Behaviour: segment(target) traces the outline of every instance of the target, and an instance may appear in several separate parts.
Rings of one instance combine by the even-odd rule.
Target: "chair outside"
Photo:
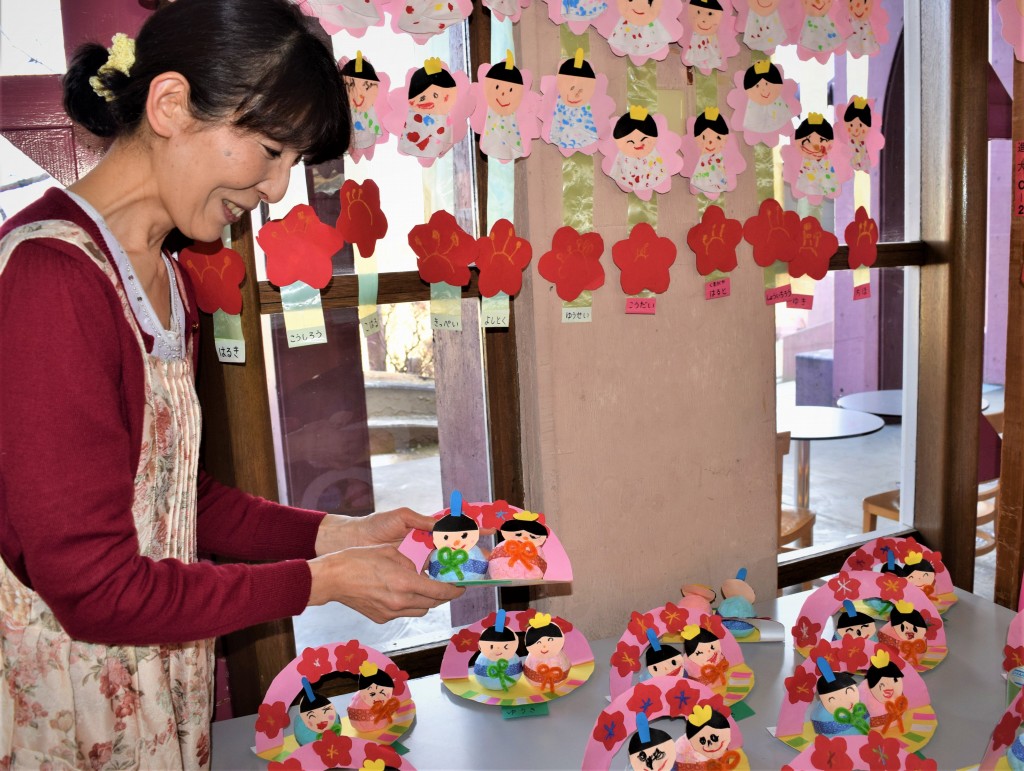
[[[784,458],[789,452],[791,436],[790,432],[778,432],[776,440],[777,501],[779,516],[779,527],[778,550],[784,552],[813,545],[813,528],[817,516],[809,510],[794,509],[782,506],[783,469]]]

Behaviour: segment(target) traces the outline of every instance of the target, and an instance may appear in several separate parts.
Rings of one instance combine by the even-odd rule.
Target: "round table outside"
[[[838,399],[837,403],[840,408],[870,413],[885,418],[901,419],[903,414],[903,389],[887,389],[885,390],[869,391],[849,394]],[[987,400],[981,399],[981,412],[986,411],[990,406]]]

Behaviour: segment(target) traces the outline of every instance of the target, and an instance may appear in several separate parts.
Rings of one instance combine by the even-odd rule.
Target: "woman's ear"
[[[190,85],[184,76],[176,72],[164,72],[151,81],[146,103],[146,116],[153,131],[159,136],[167,138],[182,130],[192,123],[194,119],[189,108]]]

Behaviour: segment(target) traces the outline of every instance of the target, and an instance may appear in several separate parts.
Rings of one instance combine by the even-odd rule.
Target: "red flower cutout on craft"
[[[904,767],[905,771],[938,771],[937,761],[929,758],[921,758],[915,753],[907,753],[906,760]]]
[[[907,580],[894,574],[888,573],[881,576],[878,581],[878,586],[880,590],[880,599],[887,602],[894,602],[903,598],[904,592],[908,584]]]
[[[899,769],[901,765],[899,754],[901,747],[900,741],[895,738],[885,739],[879,731],[871,731],[868,735],[867,744],[862,747],[859,752],[861,759],[867,763],[869,771],[894,771]]]
[[[839,670],[841,659],[841,649],[832,646],[831,642],[824,640],[820,640],[811,650],[806,658],[817,663],[818,658],[825,658],[833,670]]]
[[[643,645],[649,644],[646,632],[648,628],[655,628],[655,623],[652,613],[641,614],[635,611],[631,615],[627,628]]]
[[[724,696],[721,694],[715,693],[704,702],[704,703],[712,707],[717,712],[718,712],[727,718],[732,715],[730,707],[726,704]]]
[[[492,612],[481,620],[481,624],[483,628],[493,627],[497,618],[496,612]]]
[[[861,206],[857,209],[854,220],[849,223],[845,230],[845,238],[848,248],[848,262],[851,270],[863,266],[871,267],[877,260],[877,244],[879,236],[878,226],[874,220],[869,217],[865,207]]]
[[[627,239],[616,242],[612,247],[612,256],[614,264],[620,268],[620,284],[626,295],[635,295],[647,289],[655,293],[663,293],[668,289],[670,281],[669,268],[675,263],[678,249],[670,239],[658,236],[654,228],[646,222],[640,222],[633,226]]]
[[[384,672],[392,678],[394,683],[393,696],[400,697],[406,692],[406,685],[409,675],[392,663],[385,666]]]
[[[332,277],[332,256],[344,246],[344,240],[336,229],[320,221],[314,209],[307,204],[298,204],[281,220],[276,220],[266,223],[257,234],[257,240],[266,254],[267,279],[276,286],[283,287],[299,281],[318,289],[324,288]]]
[[[926,640],[933,640],[937,638],[939,629],[942,624],[941,619],[937,613],[933,613],[928,607],[920,607],[918,609],[927,625],[925,636]]]
[[[462,653],[476,650],[479,640],[480,635],[467,629],[462,629],[450,638],[451,642],[457,651]]]
[[[866,639],[849,636],[842,637],[839,654],[840,659],[845,665],[846,671],[855,671],[867,668],[868,662],[868,655],[866,649]]]
[[[1024,646],[1011,647],[1009,644],[1004,647],[1004,658],[1003,667],[1006,672],[1014,668],[1024,666]]]
[[[899,555],[896,540],[889,538],[880,538],[875,541],[875,545],[873,551],[874,556],[880,561],[884,563],[887,559],[888,551],[892,551],[895,557]]]
[[[813,215],[801,219],[800,236],[794,256],[789,265],[788,271],[793,278],[807,275],[817,280],[823,279],[828,270],[830,259],[838,249],[838,240],[835,235],[822,229],[820,222]]]
[[[819,638],[819,634],[822,628],[821,624],[811,622],[809,618],[805,616],[801,616],[792,630],[795,646],[799,648],[808,647],[814,644]]]
[[[361,256],[365,258],[372,256],[375,250],[376,242],[386,235],[388,227],[387,219],[380,206],[380,193],[377,184],[372,180],[367,180],[361,184],[350,179],[344,182],[340,191],[341,209],[335,226],[344,240],[357,246]]]
[[[846,571],[841,571],[840,573],[827,582],[827,586],[831,589],[836,600],[840,602],[849,599],[853,599],[857,597],[860,589],[860,581],[854,578]]]
[[[290,722],[286,705],[281,701],[270,704],[261,704],[258,709],[258,715],[255,726],[255,730],[271,739],[275,738]]]
[[[368,659],[368,653],[360,644],[357,640],[351,640],[343,644],[337,646],[335,650],[336,670],[342,672],[357,673],[361,664]]]
[[[325,645],[320,647],[304,649],[301,655],[301,660],[297,666],[298,673],[308,679],[311,683],[315,683],[325,675],[335,671],[331,661],[329,650]]]
[[[243,259],[236,251],[224,247],[220,239],[212,242],[196,242],[182,250],[179,255],[179,262],[189,274],[196,292],[197,305],[203,311],[211,315],[219,309],[228,314],[240,314],[242,306],[242,296],[239,288],[245,277],[245,268]]]
[[[529,621],[536,616],[538,611],[533,609],[528,609],[528,610],[515,613],[515,618],[518,625],[518,629],[524,631],[528,630],[530,628]]]
[[[281,762],[271,761],[268,766],[268,771],[304,771],[301,762],[295,758],[289,758]]]
[[[702,216],[701,222],[689,229],[687,236],[687,244],[696,256],[696,265],[699,275],[706,276],[716,270],[728,273],[737,267],[737,258],[736,249],[742,239],[743,226],[738,220],[727,218],[722,207],[715,205],[709,205]]]
[[[784,679],[788,700],[792,703],[809,702],[814,699],[817,679],[816,675],[801,666],[795,670],[793,675]]]
[[[725,638],[726,633],[721,616],[715,615],[702,615],[700,621],[700,627],[712,633],[719,639]]]
[[[494,223],[488,236],[477,240],[476,264],[479,270],[479,289],[482,296],[491,297],[502,291],[511,296],[518,294],[522,286],[523,272],[532,259],[532,247],[529,241],[516,235],[514,226],[508,219],[500,219]]]
[[[700,693],[686,678],[680,678],[677,682],[666,694],[666,699],[669,715],[673,717],[687,717],[692,713],[700,698]]]
[[[346,736],[340,736],[331,731],[327,731],[322,734],[320,739],[312,743],[313,750],[320,757],[327,768],[344,768],[351,764],[351,757],[352,739]]]
[[[503,500],[499,500],[482,506],[478,523],[481,528],[490,529],[498,529],[506,522],[512,519],[512,512],[509,504]]]
[[[475,239],[463,230],[452,214],[441,209],[433,213],[427,223],[413,227],[408,234],[408,243],[417,257],[417,266],[421,278],[428,283],[444,283],[461,288],[470,282],[469,265],[474,262],[477,252]]]
[[[593,738],[604,745],[607,751],[611,752],[614,747],[626,737],[622,712],[609,713],[603,710],[592,733]]]
[[[552,239],[551,250],[542,255],[538,263],[538,271],[543,278],[554,284],[559,298],[566,302],[574,301],[584,290],[595,290],[603,286],[605,279],[604,269],[600,262],[604,249],[604,243],[600,234],[593,232],[581,234],[571,227],[564,226],[556,230]]]
[[[433,548],[433,535],[432,531],[422,530],[417,528],[412,530],[412,538],[414,541],[422,543]]]
[[[570,621],[558,616],[552,616],[552,623],[556,624],[563,633],[563,634],[567,634],[572,631],[574,627]]]
[[[852,771],[854,767],[853,761],[847,753],[847,741],[841,737],[831,738],[820,735],[815,737],[814,749],[811,755],[811,764],[814,769],[841,771]]]
[[[753,257],[756,264],[762,267],[768,267],[777,261],[787,262],[792,259],[800,238],[800,216],[794,211],[786,211],[774,198],[768,198],[761,203],[758,214],[747,219],[743,227],[743,238],[753,246]]]
[[[994,730],[992,736],[992,748],[996,750],[1010,745],[1015,741],[1017,728],[1021,725],[1019,717],[1011,713],[1013,712],[1006,712]]]
[[[632,673],[640,671],[641,666],[640,659],[640,651],[639,647],[629,644],[623,641],[619,641],[616,648],[611,657],[611,665],[615,667],[620,677],[624,677]]]
[[[634,687],[632,695],[626,705],[633,713],[642,712],[649,715],[653,712],[659,712],[662,708],[662,699],[660,689],[656,686],[650,685],[643,683],[639,683]]]
[[[862,548],[856,551],[848,558],[847,563],[850,568],[854,570],[869,570],[874,566],[875,562],[871,555]]]
[[[365,749],[366,759],[372,761],[383,760],[387,767],[397,768],[401,763],[401,758],[397,751],[390,746],[373,742],[367,742]]]
[[[666,604],[659,614],[660,619],[665,625],[669,632],[680,632],[686,624],[687,616],[686,612],[681,608],[670,602]]]

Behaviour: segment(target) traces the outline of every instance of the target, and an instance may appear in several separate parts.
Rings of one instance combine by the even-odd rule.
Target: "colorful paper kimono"
[[[683,20],[683,31],[679,41],[682,48],[682,60],[685,65],[695,67],[707,76],[713,69],[726,70],[726,60],[739,52],[739,44],[736,40],[735,29],[736,20],[729,0],[688,0]]]
[[[609,3],[604,0],[546,0],[548,7],[548,14],[551,21],[556,24],[566,23],[574,34],[580,35],[604,13],[609,9]]]
[[[837,106],[837,115],[841,117],[835,128],[836,140],[838,144],[844,145],[849,149],[849,165],[855,170],[868,172],[878,164],[880,152],[885,143],[881,130],[881,116],[874,112],[875,100],[855,96],[845,105]]]
[[[682,27],[678,20],[682,7],[681,0],[617,0],[616,4],[608,9],[594,24],[599,33],[607,39],[612,50],[618,56],[629,56],[634,64],[641,65],[649,59],[662,60],[667,57],[670,44],[676,42],[682,33]]]
[[[798,56],[803,60],[815,59],[824,64],[831,55],[845,53],[846,41],[850,34],[849,18],[845,11],[846,2],[833,0],[801,0],[804,13],[797,38]]]
[[[489,157],[503,162],[512,161],[529,155],[532,140],[539,135],[537,116],[540,98],[537,94],[531,91],[532,77],[529,71],[522,71],[514,65],[511,51],[507,51],[506,61],[492,65],[482,64],[478,71],[477,81],[473,86],[477,108],[471,119],[471,126],[480,136],[479,145],[482,152]]]
[[[843,185],[852,177],[852,170],[849,164],[846,147],[834,143],[834,135],[831,124],[819,114],[811,112],[795,131],[793,143],[782,148],[783,168],[783,177],[790,185],[794,198],[807,198],[814,205],[819,205],[824,198],[837,198]]]
[[[326,32],[331,35],[343,30],[354,37],[363,37],[367,28],[384,25],[383,0],[301,0],[298,4],[303,12],[317,17]]]
[[[799,19],[801,14],[799,0],[734,0],[738,15],[737,26],[742,32],[743,43],[750,49],[770,54],[774,52],[775,48],[789,43],[789,30]]]
[[[665,193],[671,188],[671,177],[682,169],[683,159],[677,154],[682,139],[676,134],[668,130],[666,119],[662,115],[653,116],[643,107],[631,106],[629,110],[615,121],[609,138],[600,142],[600,149],[604,157],[601,169],[615,181],[623,191],[634,193],[643,200],[649,200],[654,192]]]
[[[702,193],[712,200],[728,190],[735,189],[737,176],[745,170],[746,163],[738,149],[724,117],[717,108],[708,108],[703,113],[689,120],[689,130],[683,144],[684,165],[681,174],[690,179],[690,192],[695,195]]]
[[[471,0],[405,0],[385,0],[385,6],[392,17],[392,28],[397,32],[409,33],[418,44],[425,44],[432,36],[443,33],[448,27],[462,22],[472,13],[473,7]]]
[[[735,130],[743,132],[744,139],[749,146],[760,142],[770,147],[776,146],[781,136],[793,137],[793,120],[800,114],[800,104],[796,97],[798,86],[795,81],[785,79],[782,68],[767,59],[753,63],[745,72],[737,72],[734,78],[735,87],[728,95],[727,102],[733,109],[732,125]]]
[[[363,158],[372,158],[375,146],[387,141],[390,134],[384,127],[383,117],[389,110],[387,95],[390,89],[390,79],[385,73],[377,73],[372,64],[362,57],[362,53],[358,51],[354,60],[341,59],[341,71],[346,85],[353,125],[352,142],[349,151],[352,158],[357,161]]]
[[[542,127],[541,136],[545,141],[556,146],[562,154],[567,157],[576,152],[592,155],[597,149],[598,143],[607,133],[607,125],[614,110],[614,101],[607,94],[608,79],[604,74],[596,74],[580,47],[573,58],[565,60],[560,66],[556,76],[545,76],[541,81],[542,98],[540,111]]]
[[[847,52],[854,57],[873,56],[881,50],[881,44],[888,42],[888,15],[879,0],[848,0],[849,20],[852,30],[846,42]]]

